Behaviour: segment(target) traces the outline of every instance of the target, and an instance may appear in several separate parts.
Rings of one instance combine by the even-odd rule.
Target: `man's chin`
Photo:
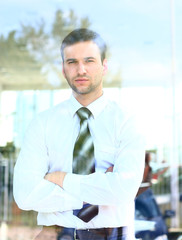
[[[72,88],[74,92],[78,93],[76,94],[84,95],[88,94],[93,91],[91,90],[93,89],[86,87],[88,88],[79,88],[73,87],[75,88]]]

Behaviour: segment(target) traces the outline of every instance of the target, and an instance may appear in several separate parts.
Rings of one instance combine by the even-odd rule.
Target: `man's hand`
[[[45,175],[44,179],[45,179],[60,186],[62,188],[63,188],[63,184],[64,178],[66,174],[66,172],[57,171],[55,172],[49,173]]]
[[[64,178],[66,174],[66,172],[56,171],[55,172],[49,173],[45,175],[44,179],[48,180],[49,181],[58,185],[63,188],[63,184]],[[106,171],[106,173],[109,172],[113,172],[113,166],[109,167]]]
[[[105,173],[109,172],[113,172],[113,167],[115,166],[110,166],[106,171]]]

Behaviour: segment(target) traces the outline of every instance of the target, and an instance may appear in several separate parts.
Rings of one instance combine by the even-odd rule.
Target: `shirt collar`
[[[108,99],[106,98],[104,94],[103,95],[87,106],[87,107],[92,113],[94,118],[95,118],[103,111],[106,106],[108,102]],[[71,116],[74,116],[76,112],[79,108],[83,107],[75,98],[72,94],[69,101],[70,101],[70,106],[69,108]]]
[[[108,102],[108,100],[104,94],[103,92],[103,95],[87,106],[87,107],[92,113],[94,118],[95,118],[103,111],[106,106]]]
[[[69,100],[69,108],[71,116],[73,117],[78,109],[82,107],[83,107],[75,98],[72,94]]]

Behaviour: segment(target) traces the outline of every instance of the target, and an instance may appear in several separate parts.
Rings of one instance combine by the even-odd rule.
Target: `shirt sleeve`
[[[48,153],[46,148],[45,137],[45,132],[39,118],[32,121],[26,133],[24,141],[17,161],[15,165],[14,172],[14,182],[13,187],[14,197],[16,202],[21,209],[26,210],[32,210],[40,212],[46,212],[65,211],[83,207],[82,206],[82,202],[75,196],[67,192],[57,185],[46,180],[44,178],[49,169],[49,158]]]
[[[138,130],[135,125],[134,119],[130,119],[125,124],[119,131],[119,138],[118,140],[119,144],[114,165],[113,172],[96,172],[92,174],[86,176],[73,174],[70,173],[66,175],[64,180],[63,187],[67,192],[72,193],[75,197],[79,197],[83,201],[91,204],[100,205],[113,205],[126,204],[134,200],[142,180],[144,167],[145,147],[145,139],[141,133]]]

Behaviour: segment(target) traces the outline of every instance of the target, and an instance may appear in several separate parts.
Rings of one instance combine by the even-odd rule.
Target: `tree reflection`
[[[70,10],[68,16],[60,9],[55,12],[55,15],[49,30],[44,19],[42,19],[34,24],[26,24],[22,23],[20,27],[20,31],[11,31],[7,37],[1,36],[0,39],[0,71],[1,83],[4,90],[11,88],[13,90],[36,89],[46,89],[59,88],[60,86],[65,87],[66,83],[61,74],[60,61],[61,63],[59,47],[63,38],[72,30],[79,27],[89,27],[91,24],[88,18],[78,18],[72,9]]]

